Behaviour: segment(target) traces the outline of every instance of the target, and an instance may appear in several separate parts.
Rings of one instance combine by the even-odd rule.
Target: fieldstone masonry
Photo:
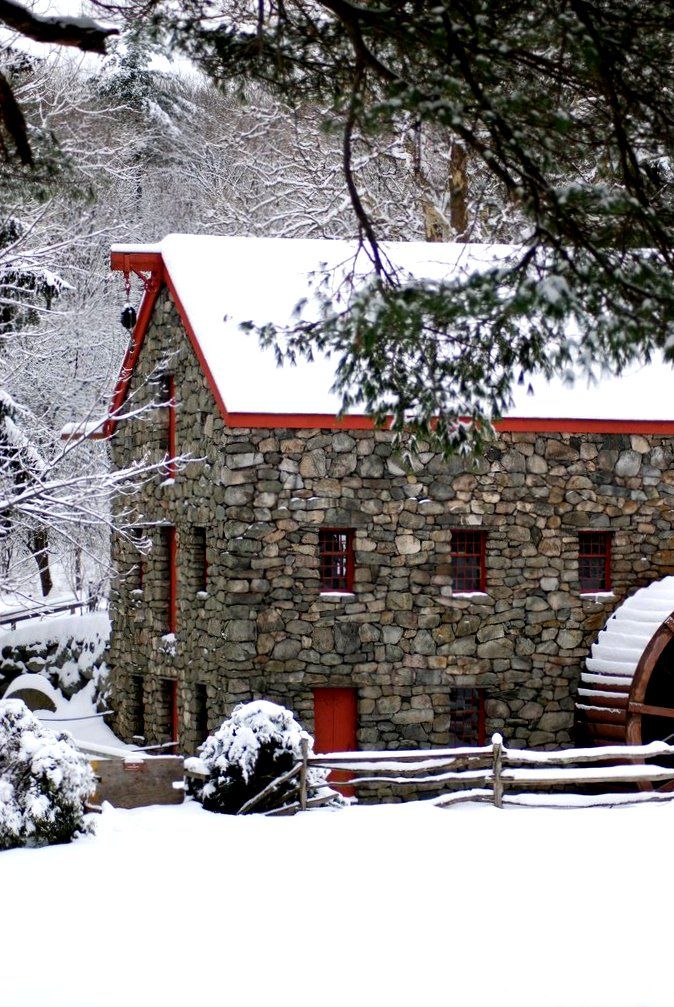
[[[120,575],[113,601],[112,704],[118,711],[116,729],[125,737],[132,735],[132,675],[144,676],[147,740],[162,741],[160,678],[177,679],[181,750],[192,751],[197,746],[197,684],[206,685],[209,728],[216,728],[237,702],[263,696],[286,704],[311,731],[314,687],[346,686],[358,689],[358,741],[363,749],[447,745],[451,691],[459,685],[485,689],[487,732],[501,730],[510,744],[552,747],[572,742],[574,701],[583,660],[599,628],[626,593],[674,571],[672,439],[666,437],[622,434],[503,433],[475,464],[421,450],[410,471],[400,462],[388,431],[307,429],[227,429],[170,299],[161,293],[131,385],[135,403],[153,399],[153,377],[162,371],[175,377],[178,450],[194,457],[173,480],[155,481],[141,494],[139,523],[165,521],[177,527],[177,633],[168,637],[166,566],[156,549],[144,561],[143,591],[133,590],[134,576],[123,577],[139,559],[127,541],[115,542],[115,559]],[[355,578],[353,595],[339,598],[320,596],[317,531],[323,526],[354,528]],[[487,595],[457,596],[451,591],[451,528],[476,527],[487,531]],[[613,596],[580,597],[578,581],[578,530],[612,530]],[[166,411],[160,408],[118,427],[112,442],[114,461],[121,466],[144,452],[165,451]],[[208,590],[200,593],[193,529],[207,529]]]

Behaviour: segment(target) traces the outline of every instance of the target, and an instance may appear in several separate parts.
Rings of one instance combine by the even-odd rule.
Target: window
[[[176,528],[172,526],[162,526],[160,530],[160,542],[159,579],[162,598],[166,606],[166,614],[165,625],[167,633],[175,633],[177,622],[177,541]]]
[[[589,531],[579,533],[579,550],[578,559],[580,591],[584,593],[611,590],[611,532],[601,532]]]
[[[196,708],[195,729],[197,740],[197,745],[202,744],[208,736],[208,713],[207,688],[205,684],[198,683],[195,688],[195,704]]]
[[[449,741],[450,745],[485,745],[485,735],[484,696],[483,691],[475,688],[459,688],[453,690],[450,697],[450,722]]]
[[[451,534],[452,588],[454,592],[486,592],[486,532],[481,530],[465,529],[452,529]]]
[[[320,589],[324,592],[351,592],[353,588],[354,570],[353,537],[353,531],[344,529],[321,529],[319,533],[320,579]]]
[[[174,478],[176,474],[175,458],[176,454],[176,425],[175,402],[175,383],[173,375],[164,374],[158,379],[159,391],[159,403],[166,411],[162,447],[167,460],[167,478]]]
[[[144,681],[142,675],[132,675],[130,685],[129,714],[130,727],[133,739],[141,741],[145,738],[144,686]]]
[[[178,682],[173,679],[160,679],[158,734],[160,744],[178,741]]]
[[[144,586],[144,557],[140,551],[140,547],[145,537],[144,529],[137,527],[131,529],[130,535],[132,543],[133,555],[133,562],[129,571],[129,588],[133,591],[142,591]]]
[[[206,592],[208,584],[207,540],[206,533],[206,529],[202,527],[196,527],[193,529],[194,539],[194,569],[196,577],[196,590],[199,592]]]

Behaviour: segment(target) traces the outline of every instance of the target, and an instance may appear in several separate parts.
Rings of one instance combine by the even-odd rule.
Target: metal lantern
[[[135,308],[131,304],[127,303],[122,310],[120,320],[123,327],[128,330],[132,330],[136,324],[137,316]]]

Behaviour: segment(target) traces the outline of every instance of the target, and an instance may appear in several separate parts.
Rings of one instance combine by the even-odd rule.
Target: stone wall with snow
[[[358,743],[362,748],[446,745],[450,726],[450,698],[457,685],[485,689],[487,732],[501,730],[510,743],[549,747],[570,743],[578,680],[591,643],[618,600],[637,588],[674,571],[674,442],[661,435],[535,433],[503,433],[475,467],[423,451],[413,472],[405,472],[393,452],[391,435],[383,430],[226,429],[172,302],[161,294],[131,386],[135,404],[153,396],[152,374],[167,368],[176,378],[178,450],[196,458],[173,480],[155,481],[141,495],[139,521],[165,521],[178,528],[177,637],[166,639],[166,578],[151,554],[145,562],[142,592],[131,575],[119,580],[112,600],[114,627],[110,655],[118,732],[132,736],[141,675],[148,741],[159,740],[166,699],[161,680],[177,680],[181,749],[197,745],[198,686],[205,686],[211,730],[242,700],[266,696],[291,708],[307,728],[312,729],[314,687],[346,686],[358,689]],[[318,590],[318,530],[323,525],[355,530],[355,581],[353,597],[326,599]],[[451,585],[451,528],[479,528],[487,531],[487,593],[472,597],[453,596]],[[613,595],[594,598],[579,595],[578,529],[612,530]],[[150,417],[119,426],[111,444],[116,461],[122,465],[146,451],[164,453],[166,416],[156,409]],[[208,530],[208,592],[200,594],[191,545],[195,526]],[[127,575],[139,558],[119,540],[114,547],[119,572]]]
[[[13,629],[6,626],[0,627],[0,698],[10,683],[21,675],[33,673],[41,674],[66,697],[72,696],[93,679],[99,679],[105,670],[104,656],[110,633],[110,622],[107,612],[87,612],[77,615],[53,615],[19,622]]]

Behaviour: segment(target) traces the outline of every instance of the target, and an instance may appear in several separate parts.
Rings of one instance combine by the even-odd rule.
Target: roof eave
[[[158,251],[124,251],[113,248],[111,252],[111,270],[116,271],[121,271],[125,273],[136,272],[155,272],[163,269],[162,254]]]

